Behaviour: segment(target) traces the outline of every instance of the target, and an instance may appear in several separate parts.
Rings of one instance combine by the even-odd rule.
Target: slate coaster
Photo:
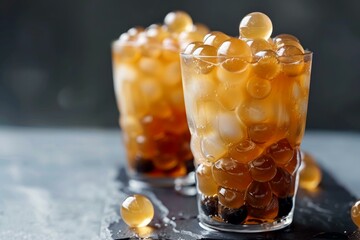
[[[244,234],[204,230],[199,225],[197,214],[196,198],[192,197],[182,196],[171,188],[167,188],[135,191],[130,190],[127,184],[127,178],[124,169],[119,169],[118,181],[121,181],[122,186],[119,190],[122,195],[130,195],[134,193],[140,193],[148,196],[154,205],[156,215],[148,227],[136,229],[129,228],[123,221],[113,222],[108,227],[112,235],[112,239],[135,239],[139,238],[152,239],[184,239],[188,240],[197,239],[270,239],[282,239],[286,240],[301,239],[349,239],[351,240],[360,239],[360,232],[352,222],[350,214],[350,209],[356,198],[340,185],[325,171],[323,171],[323,179],[321,184],[316,192],[311,192],[299,189],[297,197],[293,223],[287,228],[273,232]],[[119,206],[114,207],[114,211],[119,211]]]

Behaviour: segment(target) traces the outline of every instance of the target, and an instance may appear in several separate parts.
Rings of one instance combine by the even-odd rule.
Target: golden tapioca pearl
[[[221,158],[213,164],[212,170],[215,181],[220,185],[228,188],[240,191],[244,190],[248,187],[252,180],[247,165],[241,163],[235,160],[228,158]]]
[[[352,206],[351,211],[351,217],[355,225],[359,228],[360,228],[360,201],[358,201]]]
[[[254,159],[260,156],[263,151],[258,145],[249,139],[245,139],[245,140],[235,144],[230,148],[229,153],[229,157],[241,163],[247,164],[248,163]]]
[[[273,28],[272,23],[269,17],[266,15],[262,13],[258,12],[254,12],[247,15],[241,20],[239,28],[240,36],[241,38],[250,39],[258,39],[256,38],[268,39],[271,35]]]
[[[249,163],[250,169],[250,173],[253,180],[260,182],[267,182],[274,178],[275,174],[276,176],[277,170],[276,165],[274,161],[271,157],[266,155],[262,155]]]
[[[277,56],[275,52],[271,50],[267,50],[265,51],[261,51],[257,52],[254,56],[255,62],[253,65],[253,69],[256,75],[263,78],[271,80],[272,79],[276,77],[279,73],[281,69],[281,66],[277,58]]]
[[[279,210],[279,204],[278,200],[276,196],[272,196],[272,198],[269,204],[264,208],[257,208],[250,206],[248,207],[249,217],[250,218],[252,218],[270,221],[276,218],[278,214]]]
[[[286,171],[279,167],[278,166],[276,174],[272,180],[270,182],[271,189],[274,194],[280,198],[283,198],[288,196],[291,192],[291,184],[292,176]]]
[[[284,138],[275,143],[271,145],[268,149],[269,154],[273,157],[274,161],[278,164],[283,165],[287,164],[292,158],[294,154],[294,151],[289,142],[286,138]]]
[[[204,44],[214,46],[216,48],[217,48],[225,41],[230,38],[229,36],[221,32],[213,31],[215,32],[211,32],[206,35],[205,36],[203,40]]]
[[[217,193],[219,201],[223,206],[230,208],[239,208],[244,205],[245,201],[245,191],[238,191],[223,187],[219,187]]]
[[[234,38],[230,38],[222,43],[219,48],[217,52],[218,56],[224,57],[224,61],[222,61],[222,67],[231,72],[240,72],[247,68],[249,63],[251,62],[252,56],[251,50],[249,46],[245,42],[240,39]]]
[[[246,203],[255,208],[264,208],[269,205],[269,204],[272,199],[272,192],[269,183],[265,183],[254,181],[253,180],[247,189],[245,199]]]
[[[167,14],[164,20],[165,25],[166,25],[170,32],[174,32],[179,33],[184,31],[188,31],[192,30],[193,26],[193,22],[191,17],[185,12],[181,11],[177,11],[175,12],[171,12]]]
[[[215,66],[216,62],[217,64],[217,59],[216,55],[218,50],[214,47],[209,45],[201,45],[194,50],[192,54],[194,55],[194,64],[198,73],[206,74],[212,71]]]
[[[217,194],[218,190],[218,184],[214,181],[212,173],[211,165],[201,164],[197,167],[196,172],[197,186],[200,192],[205,195],[208,196],[212,196]]]
[[[131,196],[125,199],[121,206],[120,213],[124,222],[129,226],[132,227],[144,227],[150,223],[153,218],[154,214],[154,208],[150,200],[144,196],[142,195],[135,194],[134,196]]]

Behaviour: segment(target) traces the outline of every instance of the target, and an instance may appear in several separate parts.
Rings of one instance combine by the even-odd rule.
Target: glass
[[[119,123],[123,132],[123,138],[126,148],[128,167],[128,174],[130,178],[130,185],[138,187],[155,186],[172,186],[176,178],[185,176],[193,170],[193,157],[190,150],[190,135],[187,125],[184,103],[178,50],[150,44],[142,45],[133,44],[119,40],[112,43],[113,67],[114,85],[118,108],[121,113]]]
[[[299,176],[299,167],[301,162],[300,145],[305,129],[312,58],[312,52],[306,52],[305,54],[288,57],[271,56],[265,55],[251,60],[234,57],[198,56],[181,53],[181,64],[187,119],[191,134],[191,148],[195,159],[198,204],[200,224],[204,227],[233,232],[260,232],[280,229],[289,225],[292,221]]]

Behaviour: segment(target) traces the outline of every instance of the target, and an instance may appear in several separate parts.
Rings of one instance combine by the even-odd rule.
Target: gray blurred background
[[[273,36],[280,33],[288,33],[296,35],[305,47],[314,52],[314,57],[307,127],[314,129],[360,130],[360,13],[360,1],[330,1],[326,0],[304,1],[274,0],[270,1],[250,0],[246,1],[232,0],[215,1],[185,0],[180,1],[158,0],[83,0],[46,0],[40,1],[0,0],[0,125],[51,126],[117,127],[118,112],[116,108],[112,82],[110,43],[123,32],[135,25],[147,26],[153,23],[162,22],[165,15],[172,10],[185,10],[192,16],[195,22],[201,22],[207,25],[213,30],[220,30],[232,35],[238,35],[238,25],[243,16],[250,12],[261,11],[265,13],[272,19],[274,27]]]

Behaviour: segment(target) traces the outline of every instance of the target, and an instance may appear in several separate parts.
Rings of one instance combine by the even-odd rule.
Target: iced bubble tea
[[[153,24],[146,28],[135,27],[122,34],[119,39],[113,42],[112,47],[114,86],[119,110],[121,114],[120,123],[126,148],[128,167],[131,183],[136,183],[154,186],[172,185],[174,178],[185,176],[194,169],[193,158],[190,148],[190,135],[187,124],[184,104],[183,91],[181,79],[179,51],[190,42],[201,41],[208,30],[204,25],[194,24],[190,16],[183,12],[170,12],[165,18],[164,24]]]
[[[272,24],[269,18],[261,13],[251,13],[243,18],[240,24],[240,37],[231,37],[221,32],[212,32],[206,35],[202,41],[189,44],[181,55],[181,62],[187,119],[191,134],[191,149],[195,157],[199,215],[202,226],[226,231],[257,232],[280,229],[292,223],[295,196],[298,183],[298,169],[301,162],[300,147],[305,127],[309,89],[312,54],[304,50],[297,38],[288,34],[281,34],[271,39]]]

